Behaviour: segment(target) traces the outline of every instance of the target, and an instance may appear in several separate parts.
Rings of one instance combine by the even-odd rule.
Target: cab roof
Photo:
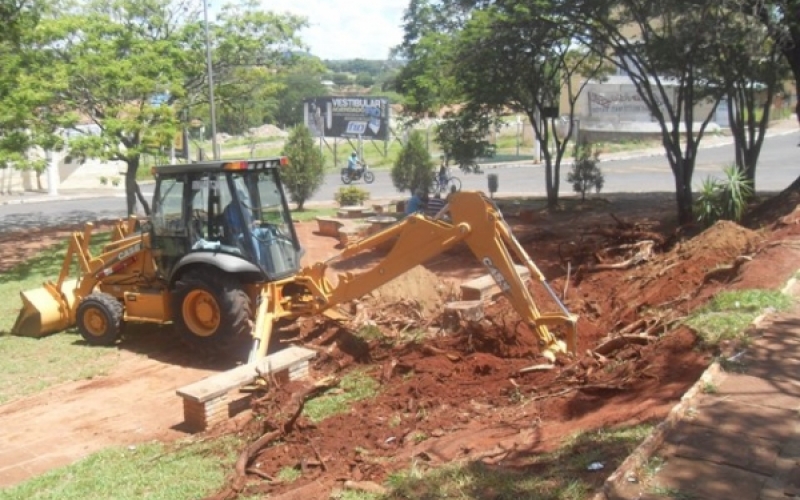
[[[287,164],[289,160],[284,156],[276,156],[276,157],[252,159],[236,159],[216,160],[184,164],[168,165],[161,165],[153,167],[153,174],[157,176],[163,175],[190,174],[213,172],[253,170],[275,169]]]

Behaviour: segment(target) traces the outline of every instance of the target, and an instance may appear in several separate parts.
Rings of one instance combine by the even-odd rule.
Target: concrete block
[[[488,301],[494,299],[502,293],[500,288],[490,274],[487,274],[478,278],[469,281],[461,285],[461,297],[462,301],[475,301],[473,300]],[[526,285],[530,279],[530,272],[527,267],[520,265],[514,266]]]

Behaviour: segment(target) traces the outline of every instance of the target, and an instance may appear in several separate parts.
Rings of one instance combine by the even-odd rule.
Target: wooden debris
[[[444,356],[453,361],[458,361],[462,358],[458,355],[444,350],[427,344],[423,344],[420,348],[422,352],[428,355],[439,355]]]
[[[344,484],[344,488],[352,490],[360,491],[382,495],[388,494],[388,490],[384,487],[378,484],[371,481],[357,481],[347,480]]]
[[[653,254],[653,249],[655,242],[652,240],[647,240],[632,244],[622,245],[606,249],[606,252],[624,250],[626,251],[635,249],[636,253],[631,257],[623,261],[611,264],[602,262],[603,258],[597,255],[597,258],[601,263],[588,266],[588,271],[610,270],[621,269],[627,269],[643,263],[650,260]]]
[[[645,345],[654,340],[652,337],[639,335],[622,335],[612,338],[596,347],[594,351],[602,355],[606,356],[615,351],[631,343],[634,343],[640,345]]]
[[[247,472],[252,469],[249,465],[262,449],[274,441],[292,432],[293,428],[303,409],[305,401],[326,390],[337,385],[340,381],[334,377],[328,377],[300,391],[294,393],[278,414],[289,416],[286,420],[276,425],[274,429],[264,434],[241,452],[234,466],[234,475],[222,490],[209,498],[216,500],[227,500],[236,498],[246,485]]]
[[[538,364],[522,368],[517,372],[521,374],[531,372],[544,371],[550,371],[556,367],[552,364]]]
[[[628,241],[639,242],[643,240],[647,240],[652,241],[660,245],[664,243],[664,236],[658,233],[634,228],[630,229],[610,228],[596,228],[589,233],[600,235],[616,241]]]
[[[703,282],[706,283],[713,280],[726,281],[732,278],[736,275],[743,264],[752,260],[752,256],[743,255],[737,257],[732,264],[720,266],[707,272],[704,277]]]

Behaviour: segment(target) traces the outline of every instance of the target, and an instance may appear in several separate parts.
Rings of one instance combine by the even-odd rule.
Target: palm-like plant
[[[725,220],[740,221],[745,211],[748,202],[754,193],[751,182],[747,180],[743,172],[734,165],[723,168],[724,179],[720,179],[708,177],[702,181],[701,189],[695,204],[695,211],[698,221],[706,227],[710,226],[719,220]]]

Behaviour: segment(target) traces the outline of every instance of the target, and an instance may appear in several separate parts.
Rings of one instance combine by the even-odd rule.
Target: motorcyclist
[[[357,153],[353,151],[348,160],[347,168],[350,178],[354,178],[356,174],[358,167],[360,163]]]

